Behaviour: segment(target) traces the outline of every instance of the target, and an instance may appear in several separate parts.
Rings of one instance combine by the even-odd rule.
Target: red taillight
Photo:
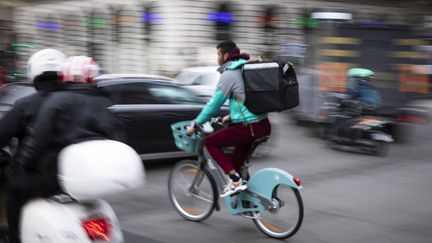
[[[293,180],[297,186],[300,186],[301,185],[301,181],[300,178],[296,177],[293,177]]]
[[[322,121],[327,119],[327,116],[325,115],[321,115],[323,114],[319,115],[319,120],[321,120]]]
[[[110,241],[110,237],[109,236],[111,232],[112,228],[112,226],[107,219],[103,218],[95,218],[93,219],[89,219],[82,222],[82,226],[91,240],[99,240]]]
[[[356,125],[360,124],[361,121],[355,121],[350,124],[352,125]]]
[[[400,121],[414,122],[419,123],[426,123],[427,121],[427,119],[425,118],[413,116],[403,115],[401,115],[396,118]]]

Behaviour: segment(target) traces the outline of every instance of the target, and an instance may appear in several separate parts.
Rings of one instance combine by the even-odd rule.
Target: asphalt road
[[[370,242],[383,243],[388,242],[395,243],[400,242],[421,243],[432,242],[432,125],[414,126],[408,143],[393,144],[387,157],[381,157],[333,150],[328,148],[322,140],[311,135],[310,128],[297,126],[285,113],[272,116],[272,121],[275,125],[273,141],[275,145],[271,156],[254,160],[251,171],[266,167],[276,167],[286,170],[302,179],[303,188],[301,192],[305,208],[304,220],[299,232],[285,242],[306,242],[357,243]],[[175,212],[168,199],[167,186],[168,173],[175,160],[147,162],[147,182],[144,188],[109,199],[122,224],[127,243],[186,242],[190,243],[215,242],[235,243],[254,242],[281,242],[269,238],[260,232],[254,225],[252,221],[239,216],[231,216],[224,207],[202,223],[190,222],[184,219]]]

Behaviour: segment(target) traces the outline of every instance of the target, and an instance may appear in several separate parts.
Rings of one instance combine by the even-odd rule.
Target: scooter
[[[61,243],[99,243],[103,242],[122,243],[124,240],[119,221],[113,209],[103,198],[139,187],[144,184],[145,172],[142,161],[136,152],[126,144],[110,140],[94,140],[71,145],[63,149],[59,156],[59,183],[65,193],[47,198],[37,198],[30,201],[24,206],[21,216],[21,239],[23,243],[40,243],[44,242]]]
[[[325,110],[325,115],[321,116],[319,125],[322,131],[322,136],[328,140],[329,147],[336,149],[343,149],[348,148],[376,155],[386,156],[390,143],[395,142],[391,134],[391,129],[394,124],[390,119],[371,114],[367,115],[362,115],[362,108],[349,103],[345,104],[336,102],[326,102],[321,110]]]
[[[388,151],[390,143],[394,142],[393,137],[388,133],[389,121],[381,117],[373,116],[360,116],[358,117],[350,118],[341,121],[337,121],[333,126],[339,126],[335,128],[330,126],[330,131],[327,135],[327,138],[331,147],[337,149],[343,149],[346,147],[357,149],[361,151],[376,155],[385,156]]]

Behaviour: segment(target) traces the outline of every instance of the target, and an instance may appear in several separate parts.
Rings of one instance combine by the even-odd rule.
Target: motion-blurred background
[[[90,55],[97,61],[105,73],[130,73],[153,74],[175,77],[180,73],[177,79],[190,85],[214,86],[219,76],[212,70],[190,70],[185,68],[216,65],[216,45],[220,40],[233,39],[242,50],[251,54],[253,58],[268,58],[290,61],[296,65],[301,89],[301,105],[296,111],[296,118],[300,121],[319,121],[320,104],[324,103],[321,93],[333,92],[344,93],[347,85],[346,71],[350,68],[359,67],[371,69],[377,75],[373,85],[380,89],[384,108],[389,108],[382,113],[395,113],[395,108],[403,108],[414,99],[428,99],[431,93],[432,55],[432,2],[427,0],[402,1],[398,0],[330,1],[295,0],[245,1],[235,0],[227,1],[199,0],[195,1],[177,0],[164,1],[124,0],[51,1],[47,0],[0,0],[0,78],[2,83],[26,79],[26,62],[29,56],[37,50],[45,48],[56,48],[70,55]],[[207,96],[212,93],[212,89],[205,91]]]
[[[98,77],[98,86],[108,90],[115,104],[111,109],[125,120],[129,144],[138,151],[148,166],[147,187],[112,200],[128,242],[221,242],[270,242],[243,218],[229,218],[225,209],[202,224],[184,221],[173,209],[167,197],[166,181],[172,164],[184,155],[176,148],[169,125],[175,122],[194,119],[212,93],[220,75],[216,70],[216,44],[230,38],[254,58],[288,61],[294,64],[300,88],[300,106],[287,112],[271,113],[272,137],[254,156],[252,171],[269,166],[281,168],[301,177],[304,185],[305,219],[301,229],[289,242],[331,242],[335,243],[358,242],[432,242],[431,180],[432,94],[432,0],[238,0],[37,0],[0,0],[0,84],[11,83],[0,88],[0,119],[13,105],[16,100],[35,91],[26,78],[26,63],[31,54],[43,48],[55,48],[69,55],[88,55],[96,60],[106,74]],[[347,71],[355,67],[367,68],[376,73],[372,85],[378,89],[383,102],[375,115],[366,119],[366,128],[388,123],[392,126],[385,131],[395,139],[387,156],[373,156],[328,146],[329,138],[322,135],[326,126],[332,126],[328,106],[330,99],[346,93],[348,84]],[[174,158],[164,163],[154,158]]]

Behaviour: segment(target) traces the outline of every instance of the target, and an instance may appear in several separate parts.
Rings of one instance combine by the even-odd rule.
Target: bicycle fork
[[[203,172],[200,170],[198,170],[196,174],[195,172],[195,176],[191,185],[188,189],[188,192],[192,194],[192,195],[200,193],[199,192],[199,187],[201,184],[204,177],[204,172]]]

